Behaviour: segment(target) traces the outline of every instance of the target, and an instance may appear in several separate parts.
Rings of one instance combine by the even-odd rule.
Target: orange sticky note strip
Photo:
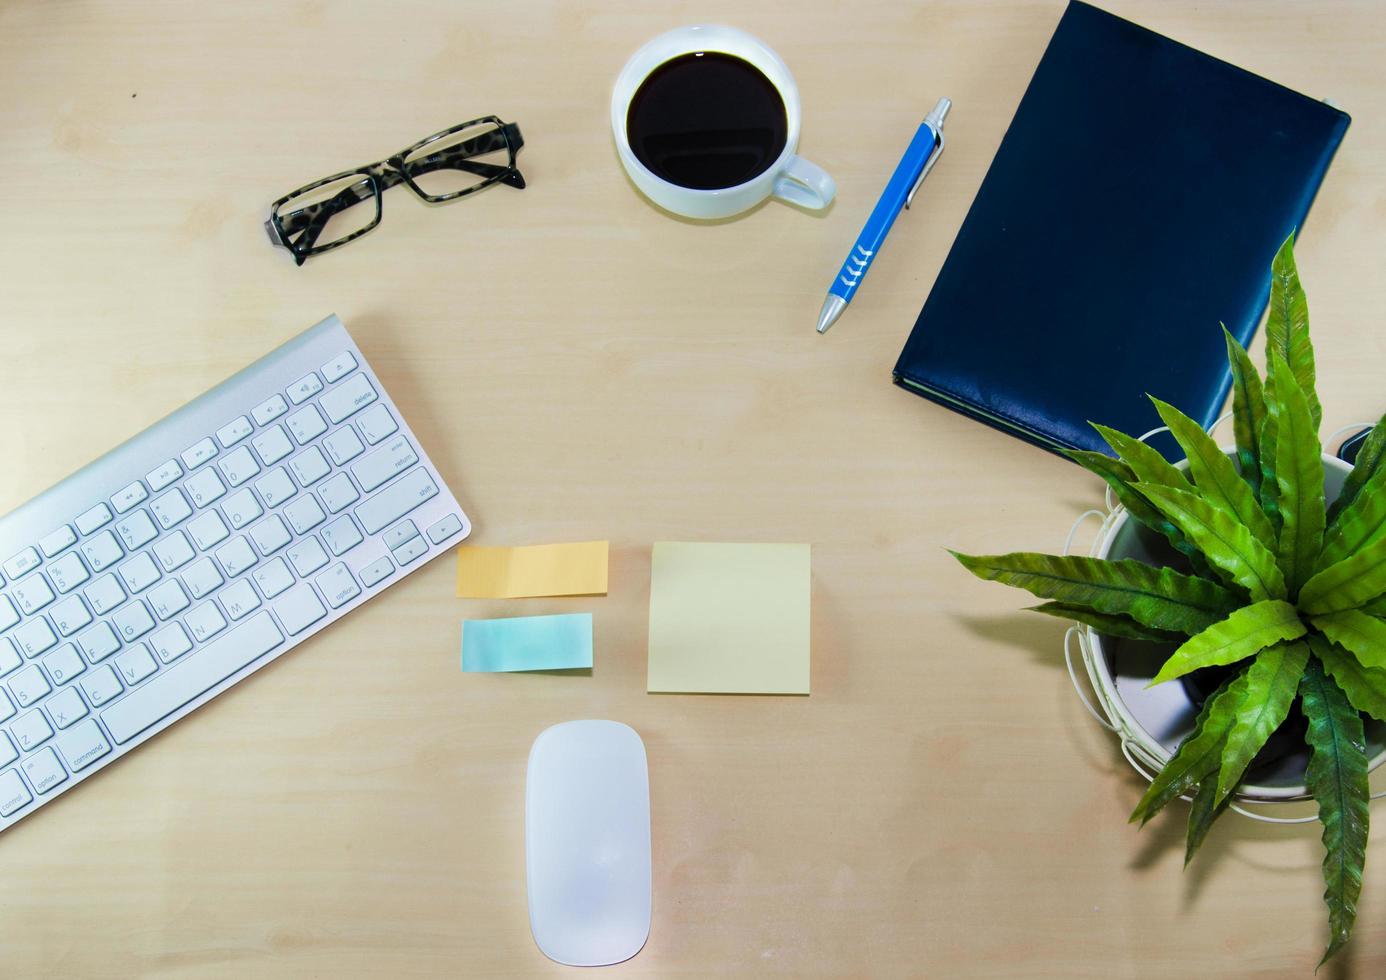
[[[463,546],[458,548],[457,596],[467,598],[506,598],[597,595],[606,595],[608,586],[608,540],[586,542],[515,547],[491,547]]]

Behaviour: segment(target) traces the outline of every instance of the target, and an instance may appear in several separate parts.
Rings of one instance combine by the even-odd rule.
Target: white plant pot
[[[1104,636],[1081,624],[1070,634],[1077,637],[1089,679],[1105,719],[1097,718],[1120,736],[1124,755],[1136,770],[1149,779],[1167,763],[1183,739],[1191,732],[1199,707],[1182,678],[1150,687],[1146,687],[1174,647]],[[1134,558],[1156,566],[1166,564],[1175,553],[1161,537],[1142,527],[1119,505],[1104,515],[1105,519],[1089,554],[1103,559]],[[1254,783],[1244,784],[1236,795],[1245,803],[1280,803],[1310,798],[1303,778],[1309,750],[1305,746],[1254,772]],[[1327,500],[1335,500],[1351,467],[1340,459],[1324,454],[1325,488]],[[1386,726],[1368,719],[1366,730],[1371,770],[1386,761]],[[1312,821],[1313,816],[1278,822]],[[1187,461],[1177,464],[1186,470]]]

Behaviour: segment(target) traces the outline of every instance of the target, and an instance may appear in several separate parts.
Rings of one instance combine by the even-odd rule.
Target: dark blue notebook
[[[1066,9],[894,369],[897,384],[1052,451],[1064,447],[1107,450],[1089,419],[1138,435],[1161,424],[1145,393],[1167,400],[1207,426],[1217,418],[1231,385],[1220,322],[1245,344],[1253,335],[1267,301],[1271,258],[1285,238],[1301,224],[1350,119],[1337,109],[1076,0]]]

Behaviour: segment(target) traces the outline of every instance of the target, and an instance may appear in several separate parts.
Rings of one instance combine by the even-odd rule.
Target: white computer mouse
[[[555,725],[540,733],[531,749],[527,771],[525,829],[528,902],[532,932],[539,949],[549,958],[568,966],[597,966],[618,963],[637,954],[647,941],[651,922],[652,880],[648,763],[642,739],[628,725],[608,720],[578,720]]]

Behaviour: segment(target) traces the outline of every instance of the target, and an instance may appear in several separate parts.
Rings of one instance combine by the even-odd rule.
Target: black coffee
[[[723,53],[701,52],[679,56],[659,66],[645,79],[633,97],[627,115],[627,136],[637,159],[654,174],[671,183],[695,189],[716,189],[739,185],[766,171],[778,157],[786,144],[788,127],[785,106],[777,89],[759,69],[744,60]]]

